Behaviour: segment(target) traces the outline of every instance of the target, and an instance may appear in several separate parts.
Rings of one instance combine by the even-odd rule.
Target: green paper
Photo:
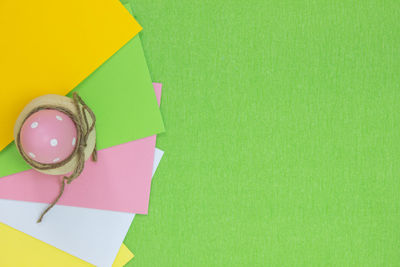
[[[221,1],[131,0],[135,16],[144,29],[141,36],[152,79],[163,83],[161,110],[168,132],[157,136],[157,145],[165,154],[152,182],[149,216],[137,215],[124,243],[135,253],[135,258],[126,267],[225,266],[259,267],[338,266],[400,266],[400,0],[277,0]]]
[[[96,127],[97,137],[97,147],[99,150],[163,132],[164,128],[142,47],[140,37],[137,35],[93,73],[73,90],[77,92],[94,112],[97,119]],[[0,177],[30,169],[19,154],[13,141],[0,154]]]

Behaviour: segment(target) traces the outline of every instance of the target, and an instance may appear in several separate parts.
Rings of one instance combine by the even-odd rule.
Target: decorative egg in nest
[[[21,146],[24,152],[28,157],[37,162],[47,164],[59,163],[69,158],[75,150],[77,137],[77,131],[76,126],[72,119],[66,114],[60,111],[52,109],[44,109],[36,112],[29,116],[24,122],[20,132],[20,138]]]

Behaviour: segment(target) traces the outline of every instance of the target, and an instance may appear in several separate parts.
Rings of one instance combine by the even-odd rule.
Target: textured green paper
[[[96,114],[97,120],[96,128],[97,132],[97,148],[102,149],[138,139],[162,132],[164,128],[162,120],[155,96],[139,36],[136,36],[123,47],[99,68],[79,85],[75,89]],[[30,168],[22,159],[17,150],[13,142],[0,153],[0,177],[26,170]]]
[[[127,267],[224,266],[258,267],[337,266],[400,266],[400,0],[366,0],[360,1],[338,0],[277,0],[221,1],[131,0],[135,16],[144,29],[141,37],[153,81],[163,82],[161,109],[167,132],[157,136],[157,146],[166,152],[153,180],[148,216],[136,216],[125,243],[136,255]]]

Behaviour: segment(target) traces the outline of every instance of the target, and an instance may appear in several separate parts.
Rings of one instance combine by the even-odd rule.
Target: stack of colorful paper
[[[130,13],[130,7],[116,0],[72,0],[65,2],[51,0],[19,1],[5,0],[0,2],[0,27],[2,35],[0,69],[0,125],[0,247],[1,251],[0,266],[124,266],[134,255],[122,243],[136,213],[147,215],[151,180],[164,152],[155,148],[157,134],[165,131],[159,108],[162,84],[152,83],[138,33],[142,29]],[[61,199],[40,224],[35,222],[43,210],[53,201],[59,190],[60,177],[46,175],[30,169],[19,154],[12,140],[13,125],[19,113],[26,104],[34,98],[46,94],[70,94],[75,91],[80,95],[96,114],[98,162],[86,162],[84,172],[67,187]]]

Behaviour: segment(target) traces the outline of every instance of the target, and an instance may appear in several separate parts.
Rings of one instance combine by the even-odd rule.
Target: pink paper
[[[86,162],[84,171],[79,177],[66,187],[64,194],[57,204],[61,205],[90,208],[134,213],[141,214],[147,214],[149,199],[156,138],[156,135],[105,149],[98,152],[98,162],[94,163],[90,160]],[[39,173],[39,172],[32,170],[22,172],[5,177],[0,179],[0,199],[6,199],[47,203],[51,203],[57,195],[60,189],[60,181],[59,177]],[[153,83],[158,102],[160,103],[162,84]]]

